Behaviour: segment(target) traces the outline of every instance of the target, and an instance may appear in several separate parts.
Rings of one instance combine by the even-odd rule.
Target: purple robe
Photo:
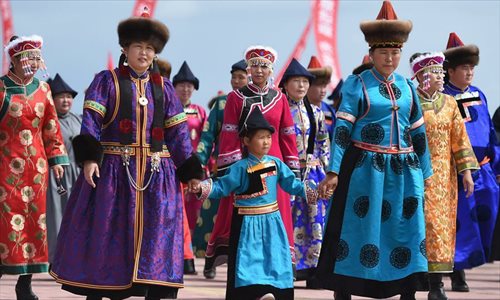
[[[64,215],[58,240],[57,251],[51,273],[57,281],[71,287],[104,290],[126,290],[137,284],[144,284],[174,288],[183,287],[183,205],[176,170],[193,154],[185,114],[169,79],[163,79],[164,103],[164,144],[159,171],[154,173],[149,186],[143,191],[138,191],[131,185],[120,153],[118,108],[120,100],[116,88],[118,69],[113,71],[103,71],[97,74],[87,91],[85,97],[81,134],[91,135],[103,145],[104,153],[99,179],[94,176],[95,190],[86,182],[82,171],[73,189]],[[141,186],[146,185],[151,173],[151,156],[150,145],[154,106],[151,81],[148,73],[138,77],[130,70],[132,91],[132,123],[133,141],[129,167],[131,178]],[[142,107],[137,100],[144,95],[148,100],[148,104]]]

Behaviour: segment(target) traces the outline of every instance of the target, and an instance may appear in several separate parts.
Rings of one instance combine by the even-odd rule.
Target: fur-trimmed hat
[[[357,75],[362,73],[364,71],[373,67],[373,63],[370,59],[369,55],[365,55],[363,58],[361,65],[357,66],[352,72],[353,75]]]
[[[316,77],[313,81],[312,83],[315,84],[327,84],[331,83],[332,67],[328,66],[323,67],[320,62],[316,56],[311,56],[311,58],[307,70]]]
[[[390,1],[384,1],[376,20],[372,21],[365,21],[361,22],[360,27],[365,37],[366,42],[368,42],[370,48],[401,48],[407,40],[412,28],[412,22],[408,20],[398,20],[397,16]]]
[[[162,76],[166,78],[170,79],[171,71],[172,71],[172,67],[169,61],[165,59],[158,59],[157,61],[159,70],[161,75]]]
[[[154,48],[156,53],[160,53],[163,49],[169,38],[169,31],[166,25],[159,21],[151,19],[146,7],[145,10],[140,17],[132,17],[120,22],[117,29],[119,38],[119,43],[121,47],[126,47],[135,42],[149,42]]]
[[[449,68],[453,68],[460,65],[466,64],[470,64],[476,66],[479,62],[479,48],[475,45],[471,44],[469,45],[465,45],[463,43],[455,32],[450,33],[446,49],[444,52],[445,57],[444,66],[445,69]]]
[[[272,68],[274,64],[277,60],[278,56],[277,52],[273,48],[266,46],[258,45],[248,47],[244,54],[245,60],[248,66],[250,66],[254,63],[262,63]]]

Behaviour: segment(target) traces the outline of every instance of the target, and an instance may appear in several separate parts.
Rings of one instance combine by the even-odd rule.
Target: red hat
[[[10,59],[14,57],[19,56],[21,65],[26,76],[33,75],[33,72],[29,63],[29,56],[34,54],[40,58],[40,67],[44,72],[44,77],[48,77],[48,73],[46,71],[46,67],[43,59],[41,56],[41,49],[43,45],[43,40],[41,36],[35,35],[29,36],[13,37],[9,43],[5,48],[5,52]]]
[[[316,56],[311,56],[311,58],[307,70],[311,73],[316,77],[313,81],[313,83],[319,84],[326,83],[326,84],[330,83],[331,79],[332,72],[332,68],[329,66],[322,67],[322,66],[319,60]]]
[[[397,16],[390,1],[384,1],[376,20],[372,21],[367,21],[361,22],[360,27],[370,47],[387,48],[401,48],[404,42],[406,42],[412,29],[412,25],[411,21],[405,20],[398,20]]]
[[[455,32],[451,32],[447,44],[447,50],[444,51],[445,58],[444,67],[445,69],[452,68],[456,67],[456,66],[465,64],[478,65],[479,61],[479,50],[477,46],[473,45],[464,45],[464,44]]]
[[[255,46],[250,46],[245,52],[244,56],[248,66],[249,64],[250,66],[250,62],[256,60],[262,61],[266,63],[271,66],[274,64],[277,59],[277,53],[273,48],[265,46],[257,45]]]

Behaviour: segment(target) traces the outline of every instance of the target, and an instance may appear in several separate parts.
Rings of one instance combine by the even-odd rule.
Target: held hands
[[[188,181],[188,188],[187,186],[188,192],[197,194],[200,193],[201,193],[201,181],[197,179],[192,179]]]
[[[474,190],[474,182],[472,178],[471,171],[472,170],[465,170],[463,173],[463,180],[464,192],[466,192],[466,196],[467,198],[471,196],[473,194]]]
[[[64,170],[62,166],[60,165],[55,165],[51,167],[53,174],[57,179],[61,179],[64,173]]]
[[[89,185],[91,185],[94,189],[96,186],[93,179],[94,173],[98,179],[100,177],[98,164],[94,161],[84,161],[84,175],[85,179]]]
[[[329,199],[333,194],[337,186],[338,182],[338,175],[331,172],[327,174],[325,179],[320,183],[318,189],[320,199],[321,198]]]

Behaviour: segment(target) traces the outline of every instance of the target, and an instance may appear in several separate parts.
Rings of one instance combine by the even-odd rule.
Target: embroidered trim
[[[169,128],[179,124],[183,122],[187,121],[187,117],[185,113],[183,112],[182,112],[178,114],[166,120],[165,119],[164,126],[165,128]]]
[[[201,193],[199,197],[198,198],[199,200],[203,201],[207,199],[209,195],[212,190],[213,183],[212,179],[209,179],[205,180],[200,183],[201,189]]]
[[[218,158],[217,159],[217,165],[220,166],[225,166],[233,163],[237,161],[242,159],[242,155],[239,149],[232,152],[223,154],[219,154]],[[224,168],[220,168],[218,169],[222,169]]]
[[[232,124],[223,124],[221,130],[227,132],[238,132],[238,125]]]
[[[423,125],[424,123],[424,119],[422,116],[421,118],[412,124],[410,130],[413,130]]]
[[[280,130],[281,134],[290,135],[294,135],[296,134],[295,130],[295,126],[291,126],[289,127],[285,127]]]
[[[318,197],[318,193],[316,189],[314,189],[305,182],[304,184],[305,188],[305,192],[308,205],[309,204],[316,204],[317,202]]]
[[[353,124],[356,122],[356,117],[353,115],[346,112],[339,111],[336,113],[336,117],[342,119],[343,119]]]
[[[84,103],[84,109],[88,109],[92,110],[96,112],[104,118],[105,115],[107,110],[106,111],[106,107],[99,103],[93,100],[85,100]]]
[[[293,170],[294,169],[298,169],[300,168],[300,164],[298,159],[294,160],[290,160],[285,163]]]

